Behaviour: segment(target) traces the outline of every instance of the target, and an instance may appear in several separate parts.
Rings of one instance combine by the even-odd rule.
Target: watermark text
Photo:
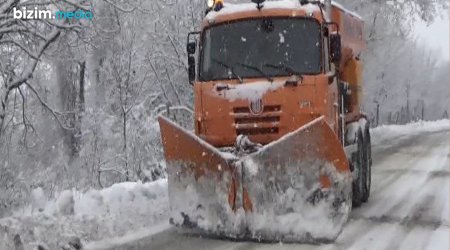
[[[24,7],[19,9],[14,7],[13,12],[13,18],[16,19],[55,19],[59,20],[68,19],[74,19],[78,20],[82,19],[93,20],[93,13],[90,11],[79,10],[75,11],[63,11],[59,10],[55,11],[38,9],[36,6],[34,9],[28,9]]]

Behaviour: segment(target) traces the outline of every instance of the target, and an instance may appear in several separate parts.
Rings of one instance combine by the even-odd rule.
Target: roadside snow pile
[[[450,130],[450,120],[439,120],[437,121],[421,121],[404,125],[385,125],[375,128],[371,130],[372,138],[372,142],[377,145],[380,142],[397,138],[408,135],[417,135],[423,133],[431,133],[446,130]]]
[[[0,219],[0,249],[20,249],[21,244],[26,249],[38,249],[38,245],[45,249],[78,249],[77,245],[106,238],[119,237],[131,231],[138,231],[164,223],[168,220],[167,210],[168,206],[167,180],[161,180],[150,183],[123,183],[101,190],[92,190],[86,193],[81,193],[75,190],[62,192],[55,200],[46,201],[42,189],[35,190],[32,194],[29,207],[15,213],[12,217]]]

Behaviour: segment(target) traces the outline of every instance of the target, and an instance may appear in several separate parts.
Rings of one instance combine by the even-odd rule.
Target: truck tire
[[[356,170],[356,174],[357,175],[353,174],[354,178],[353,183],[353,195],[352,202],[353,200],[352,207],[358,207],[362,204],[364,196],[364,177],[365,173],[364,168],[364,144],[363,135],[360,129],[357,134],[357,150],[352,156],[352,162],[354,173]]]
[[[365,129],[365,134],[363,142],[364,143],[364,147],[363,172],[364,172],[363,177],[363,189],[362,202],[367,202],[370,196],[371,186],[371,167],[372,163],[371,150],[371,139],[370,132],[368,128]]]

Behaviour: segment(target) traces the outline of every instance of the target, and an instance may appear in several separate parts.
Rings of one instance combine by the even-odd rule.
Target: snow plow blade
[[[229,157],[191,133],[164,118],[159,119],[169,177],[169,197],[171,209],[171,223],[177,226],[193,228],[202,233],[222,237],[263,241],[306,242],[333,242],[343,229],[351,209],[351,177],[346,156],[338,139],[323,118],[319,118],[295,131],[253,153],[240,158]]]
[[[221,152],[216,149],[199,138],[192,133],[182,128],[161,116],[159,120],[166,161],[168,176],[169,201],[171,212],[171,223],[179,227],[200,229],[209,232],[225,233],[236,234],[240,233],[240,229],[234,224],[232,220],[235,216],[235,197],[236,193],[235,184],[234,171],[229,162],[222,156]]]
[[[289,242],[330,242],[335,240],[342,230],[348,219],[351,208],[351,176],[346,155],[343,148],[335,134],[322,117],[317,119],[280,139],[266,146],[262,149],[240,160],[243,187],[248,191],[248,198],[252,203],[252,212],[247,214],[247,228],[252,234],[252,238],[257,238]]]

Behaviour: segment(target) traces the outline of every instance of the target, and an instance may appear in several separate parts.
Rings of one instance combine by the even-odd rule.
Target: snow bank
[[[143,231],[156,225],[167,224],[168,217],[167,212],[168,205],[167,180],[161,180],[151,183],[123,183],[101,190],[93,190],[83,193],[74,190],[62,192],[55,200],[48,201],[36,200],[38,198],[45,199],[40,190],[35,190],[30,206],[15,213],[13,217],[0,219],[0,249],[14,249],[19,237],[26,249],[35,249],[39,244],[46,249],[59,249],[75,238],[85,243],[102,239],[120,237],[131,231]],[[45,207],[41,204],[45,202]]]
[[[421,121],[404,125],[385,125],[375,128],[371,130],[372,138],[372,143],[377,144],[380,142],[388,140],[392,140],[394,138],[409,135],[414,135],[424,133],[429,133],[441,131],[446,130],[450,130],[450,120],[439,120],[437,121]]]

